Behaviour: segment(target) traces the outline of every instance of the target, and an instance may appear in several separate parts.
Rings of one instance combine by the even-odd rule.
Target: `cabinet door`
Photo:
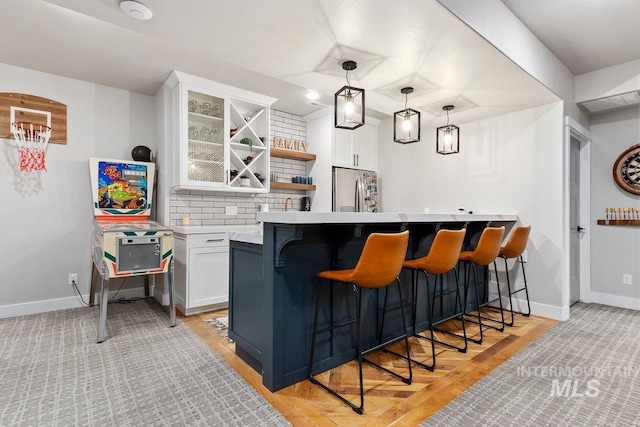
[[[377,171],[377,126],[366,124],[352,132],[354,140],[353,145],[356,158],[356,168]]]
[[[207,305],[224,303],[228,303],[228,292],[229,286],[228,282],[229,272],[229,251],[228,246],[214,246],[212,247],[202,247],[189,249],[188,286],[188,292],[189,308]]]
[[[333,164],[336,166],[355,167],[355,153],[353,149],[353,143],[352,141],[353,131],[342,129],[334,129],[333,132],[334,135],[333,140]]]
[[[191,88],[187,85],[182,85],[180,108],[182,117],[180,129],[181,152],[179,157],[180,183],[193,187],[214,188],[222,188],[227,186],[227,174],[229,159],[229,152],[225,136],[229,125],[225,126],[225,117],[228,117],[228,103],[226,99],[215,95]]]

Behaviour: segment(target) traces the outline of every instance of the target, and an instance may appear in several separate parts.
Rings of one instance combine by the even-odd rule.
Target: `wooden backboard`
[[[66,105],[49,99],[31,95],[15,93],[4,93],[0,92],[0,138],[6,138],[13,139],[10,126],[11,122],[11,115],[12,109],[16,121],[21,122],[27,122],[47,125],[47,113],[50,114],[52,132],[49,143],[62,144],[67,144],[67,109]]]

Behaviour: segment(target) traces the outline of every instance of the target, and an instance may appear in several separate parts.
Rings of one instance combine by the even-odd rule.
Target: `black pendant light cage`
[[[344,129],[353,130],[365,124],[365,90],[351,86],[349,80],[349,71],[357,69],[357,63],[353,61],[345,61],[341,66],[346,72],[347,85],[342,87],[339,91],[335,93],[334,100],[334,127]]]
[[[459,151],[459,144],[460,128],[449,123],[449,111],[453,109],[454,105],[447,105],[443,107],[447,114],[447,125],[437,128],[436,143],[436,152],[444,155],[458,153]]]
[[[407,98],[408,94],[413,92],[413,88],[409,87],[401,88],[401,93],[405,94],[405,108],[402,110],[394,113],[394,141],[403,144],[418,142],[420,141],[421,123],[421,113],[418,111],[411,108],[407,108]]]

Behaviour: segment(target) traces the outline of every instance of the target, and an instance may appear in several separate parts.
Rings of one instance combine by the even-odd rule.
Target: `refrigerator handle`
[[[363,183],[360,176],[356,178],[355,193],[355,211],[358,212],[363,212],[364,210],[364,188]]]

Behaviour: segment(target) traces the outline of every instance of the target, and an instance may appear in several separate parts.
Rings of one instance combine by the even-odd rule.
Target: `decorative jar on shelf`
[[[240,186],[243,187],[249,187],[251,186],[250,179],[246,176],[244,175],[240,177]]]

